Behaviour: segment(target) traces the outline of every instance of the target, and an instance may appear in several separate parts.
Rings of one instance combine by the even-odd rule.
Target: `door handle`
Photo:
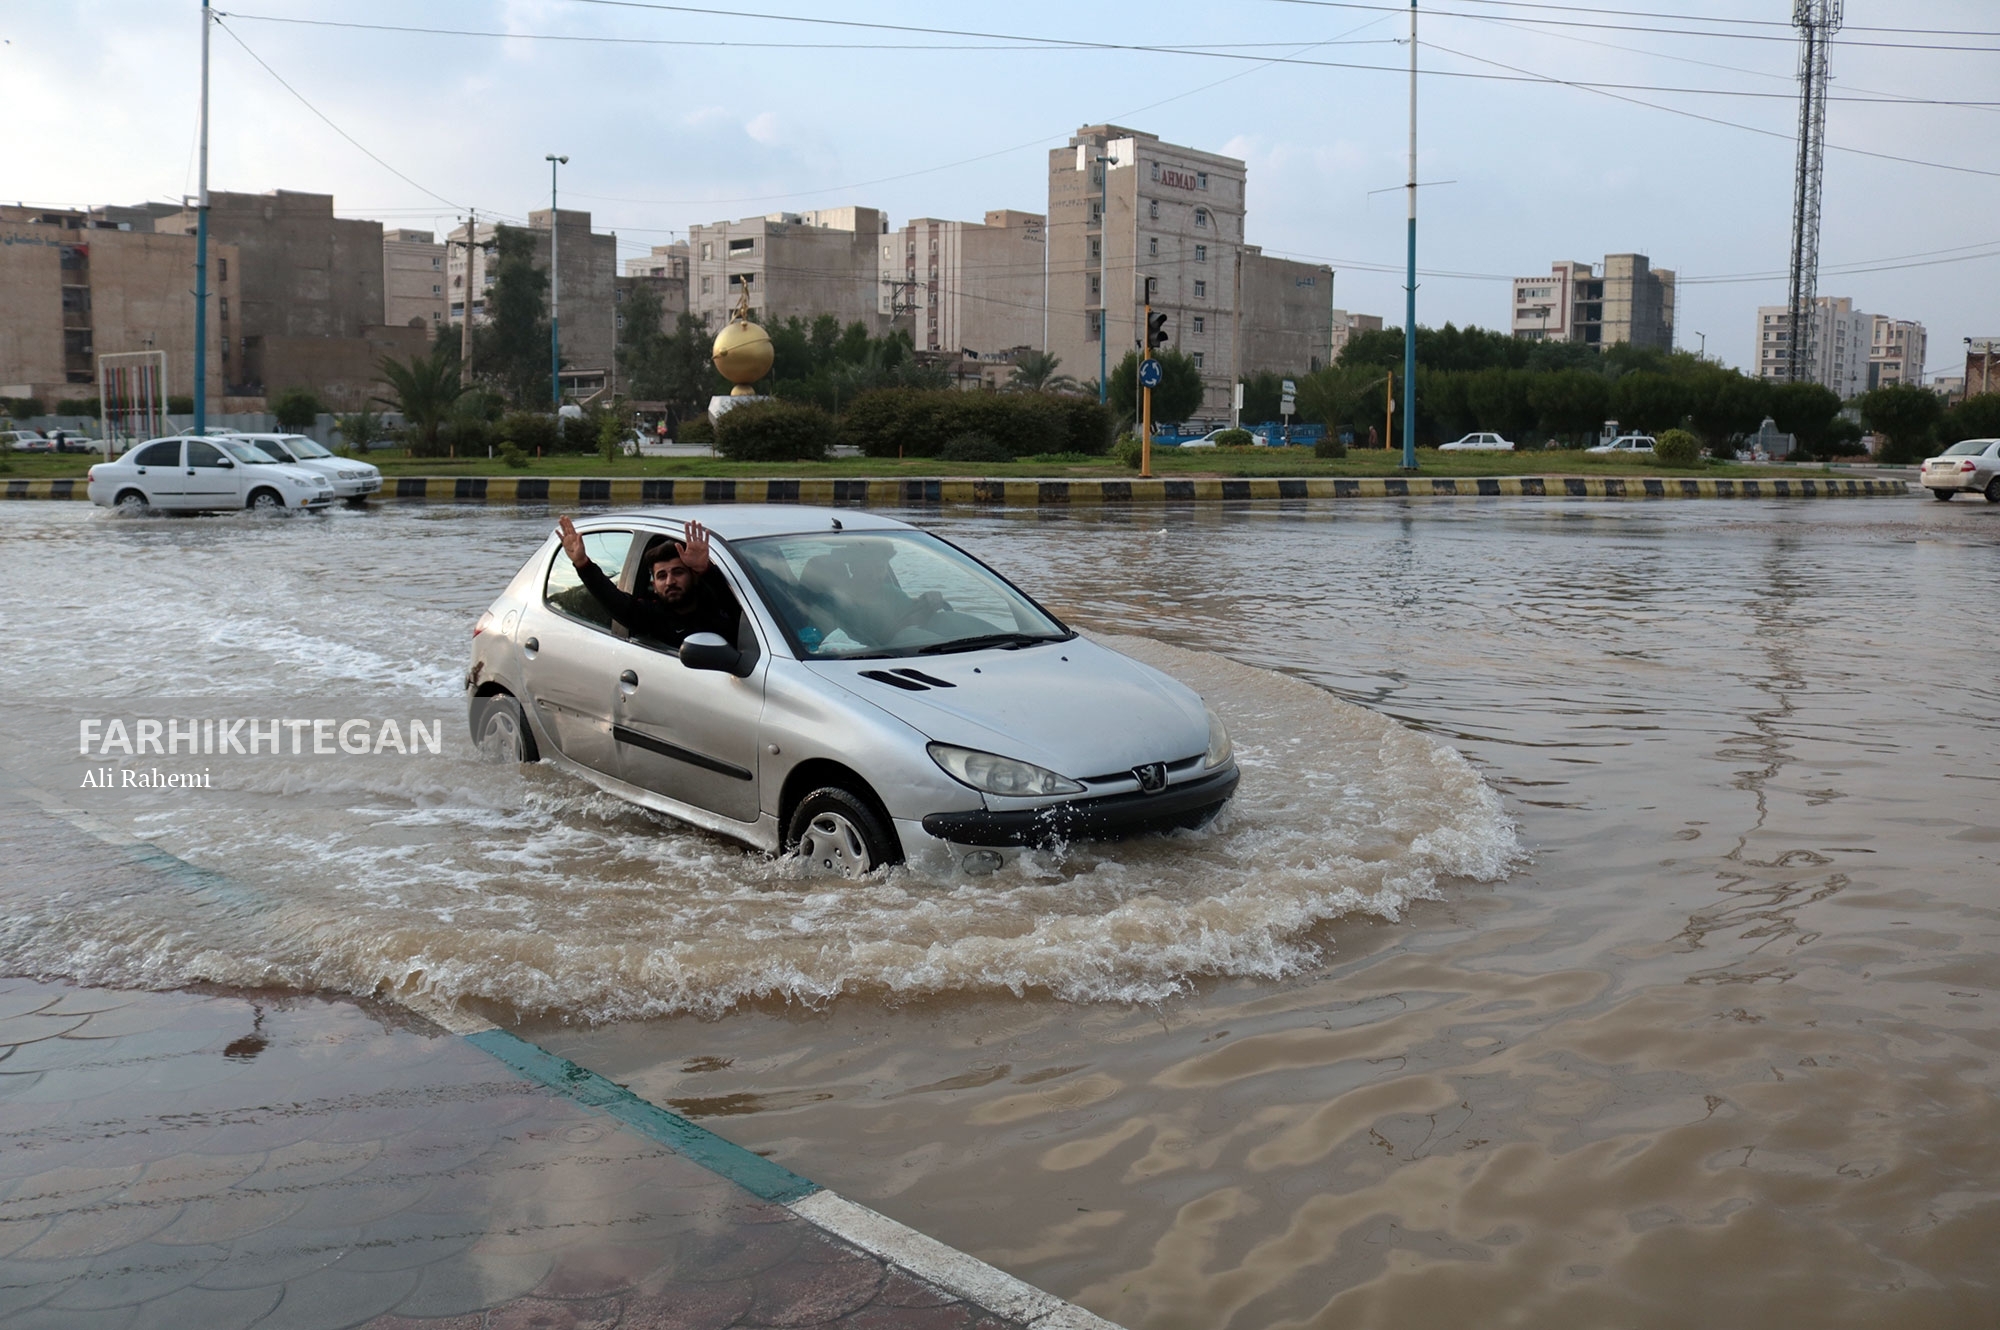
[[[626,669],[619,675],[620,684],[630,687],[636,687],[639,681],[635,671],[631,669]]]
[[[538,638],[530,636],[523,644],[523,653],[531,658],[539,651],[539,643]]]

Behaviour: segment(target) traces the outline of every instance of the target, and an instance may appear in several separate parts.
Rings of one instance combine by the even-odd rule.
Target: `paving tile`
[[[620,1299],[614,1298],[562,1301],[529,1297],[510,1303],[488,1313],[486,1330],[612,1330],[621,1323],[624,1309]]]
[[[422,1319],[460,1315],[496,1306],[524,1295],[540,1283],[554,1263],[554,1256],[546,1252],[510,1251],[481,1242],[454,1259],[422,1269],[417,1287],[392,1309],[396,1316]]]
[[[483,1312],[465,1315],[440,1318],[412,1319],[393,1314],[383,1315],[368,1322],[360,1330],[484,1330],[485,1318]]]
[[[946,1305],[959,1301],[955,1296],[902,1270],[892,1267],[877,1300],[878,1304],[894,1307],[920,1308]]]
[[[37,1011],[0,1019],[0,1045],[23,1046],[59,1036],[81,1027],[89,1018],[85,1015],[64,1015],[50,1006]]]
[[[277,1287],[242,1290],[216,1290],[188,1287],[141,1304],[127,1330],[245,1330],[263,1320],[282,1298],[283,1290]]]
[[[7,1330],[128,1330],[137,1315],[137,1308],[125,1307],[96,1311],[81,1311],[41,1306],[12,1315],[6,1322]]]
[[[717,1223],[683,1235],[676,1245],[672,1269],[675,1283],[692,1283],[727,1280],[760,1274],[793,1258],[807,1226],[794,1216],[790,1224],[770,1224],[744,1229]]]
[[[57,1215],[46,1231],[36,1240],[22,1247],[13,1257],[18,1260],[59,1260],[94,1257],[127,1245],[148,1240],[176,1219],[177,1211],[171,1207],[102,1207],[94,1209],[73,1209]]]
[[[336,1263],[359,1235],[356,1230],[323,1230],[283,1227],[272,1227],[255,1230],[229,1242],[231,1259],[199,1280],[200,1287],[215,1289],[246,1289],[282,1284],[308,1277]]]
[[[557,1259],[554,1267],[534,1291],[537,1297],[560,1299],[600,1297],[622,1292],[637,1286],[648,1276],[664,1268],[669,1255],[655,1246],[598,1246],[565,1253]]]
[[[221,1247],[167,1247],[140,1242],[95,1259],[87,1272],[64,1283],[61,1291],[46,1304],[51,1307],[87,1310],[139,1305],[186,1288],[226,1259],[228,1252]]]
[[[36,984],[10,980],[0,987],[0,1031],[4,1031],[6,1023],[19,1016],[53,1007],[61,995],[59,990]]]
[[[262,1166],[235,1185],[242,1191],[290,1191],[301,1188],[317,1187],[347,1179],[378,1156],[381,1147],[375,1142],[329,1144],[315,1139],[304,1139],[270,1149]],[[327,1227],[339,1227],[343,1221],[329,1220]]]
[[[0,1219],[0,1258],[11,1256],[43,1234],[54,1223],[54,1216],[36,1215],[28,1218]]]
[[[629,1295],[625,1301],[625,1315],[619,1330],[724,1330],[739,1325],[755,1296],[755,1282],[746,1278],[697,1284],[676,1285],[664,1291]]]
[[[262,1166],[265,1155],[260,1152],[238,1156],[186,1153],[174,1153],[147,1161],[140,1177],[128,1184],[120,1194],[120,1200],[132,1204],[147,1204],[204,1199],[225,1191],[240,1180],[253,1174]]]
[[[313,1187],[313,1220],[331,1226],[368,1226],[401,1215],[425,1199],[431,1191],[430,1180],[421,1178],[402,1183],[351,1176]],[[425,1221],[435,1228],[434,1216]]]
[[[346,1330],[396,1307],[417,1286],[418,1274],[413,1271],[373,1272],[346,1274],[333,1270],[324,1270],[285,1281],[283,1298],[266,1319],[272,1326],[290,1330]]]
[[[959,1302],[928,1306],[899,1306],[887,1304],[878,1300],[834,1322],[842,1330],[972,1330],[982,1319],[978,1309]]]
[[[247,1193],[225,1190],[183,1201],[178,1216],[152,1236],[154,1242],[168,1245],[220,1243],[234,1243],[256,1234],[282,1229],[312,1203],[310,1195],[281,1193]]]
[[[878,1261],[857,1255],[840,1262],[792,1262],[760,1272],[756,1282],[756,1296],[744,1322],[761,1327],[804,1327],[822,1325],[865,1307],[878,1293],[886,1271]]]
[[[334,1270],[343,1273],[415,1269],[458,1258],[485,1237],[490,1221],[487,1217],[471,1217],[470,1222],[440,1225],[435,1216],[407,1211],[360,1225],[358,1235]]]

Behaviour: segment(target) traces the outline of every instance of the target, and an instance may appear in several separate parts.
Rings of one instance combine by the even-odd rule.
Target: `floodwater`
[[[1798,503],[1485,501],[1115,515],[926,516],[1075,622],[1189,679],[1233,725],[1244,792],[1220,825],[1189,837],[1038,859],[991,880],[884,881],[818,892],[758,858],[620,806],[548,771],[481,768],[465,754],[456,691],[470,620],[548,526],[546,516],[443,511],[130,521],[54,504],[8,508],[0,623],[17,649],[4,774],[22,796],[61,801],[204,868],[137,899],[1,877],[0,971],[163,987],[197,980],[422,993],[528,1019],[524,1033],[842,1192],[1132,1327],[1423,1325],[1968,1326],[2000,1320],[2000,1141],[1994,986],[2000,983],[2000,709],[1989,593],[2000,571],[2000,508],[1910,500]],[[237,759],[213,794],[75,790],[77,716],[445,717],[444,753]]]

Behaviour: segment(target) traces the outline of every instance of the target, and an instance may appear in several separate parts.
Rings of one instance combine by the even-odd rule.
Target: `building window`
[[[1092,225],[1100,224],[1102,215],[1100,203],[1096,202],[1092,202],[1089,206],[1089,220]]]
[[[1149,202],[1149,215],[1150,219],[1157,220],[1160,215],[1159,204],[1157,200],[1153,200]]]
[[[728,242],[728,249],[731,254],[739,253],[753,249],[755,244],[755,238],[744,238],[742,239],[733,239]]]
[[[218,299],[219,312],[219,316],[225,320],[229,317],[228,297],[222,297]]]
[[[1204,332],[1205,328],[1205,320],[1203,316],[1194,316],[1192,322],[1192,331],[1196,334],[1200,334]]]
[[[1199,228],[1204,228],[1208,227],[1209,217],[1208,211],[1204,208],[1197,208],[1195,212],[1195,225]]]
[[[1101,312],[1091,311],[1086,314],[1087,328],[1087,341],[1099,341],[1101,334]]]
[[[1089,257],[1094,260],[1101,258],[1102,254],[1102,241],[1098,238],[1092,238],[1089,242]]]
[[[1194,367],[1199,370],[1203,367],[1204,357],[1204,353],[1200,351],[1194,351],[1192,357]]]
[[[702,294],[712,294],[714,289],[714,280],[712,276],[703,276],[701,279],[701,290]]]
[[[1207,262],[1207,249],[1206,245],[1197,245],[1195,248],[1195,260],[1198,262]]]
[[[441,284],[433,284],[433,295],[437,296],[442,294],[442,288]]]
[[[1160,167],[1157,161],[1150,162],[1150,176],[1151,180],[1157,182],[1160,178]]]
[[[1205,280],[1196,279],[1194,283],[1194,294],[1196,298],[1205,298],[1207,293]]]
[[[1088,278],[1089,286],[1089,293],[1092,298],[1098,298],[1101,294],[1100,276],[1093,274]]]
[[[431,267],[435,270],[441,268],[441,257],[433,256],[431,260]]]
[[[218,258],[217,262],[218,272],[218,281],[227,281],[228,277],[227,262],[226,258]]]
[[[1157,256],[1159,251],[1158,244],[1158,237],[1148,237],[1148,251],[1150,256]]]
[[[622,330],[625,325],[625,319],[621,312],[620,314],[615,315],[614,324],[616,328]]]
[[[433,323],[438,323],[442,321],[442,312],[435,309],[432,312]],[[225,355],[227,354],[225,343]]]
[[[1196,177],[1198,190],[1205,191],[1209,189],[1208,176],[1207,172],[1197,172]]]
[[[700,257],[704,260],[712,260],[713,256],[713,246],[712,242],[704,242],[701,246],[701,252]]]

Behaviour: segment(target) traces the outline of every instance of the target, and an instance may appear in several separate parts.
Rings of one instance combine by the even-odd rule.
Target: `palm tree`
[[[400,411],[408,425],[414,430],[426,453],[435,450],[440,426],[471,388],[463,382],[460,362],[455,349],[447,345],[435,348],[430,354],[415,354],[406,365],[385,356],[379,364],[380,379],[390,388],[391,395],[374,399]]]
[[[1078,391],[1080,386],[1073,377],[1055,373],[1061,363],[1059,358],[1046,351],[1029,350],[1019,354],[1014,361],[1007,386],[1009,391],[1043,393],[1066,393]]]

